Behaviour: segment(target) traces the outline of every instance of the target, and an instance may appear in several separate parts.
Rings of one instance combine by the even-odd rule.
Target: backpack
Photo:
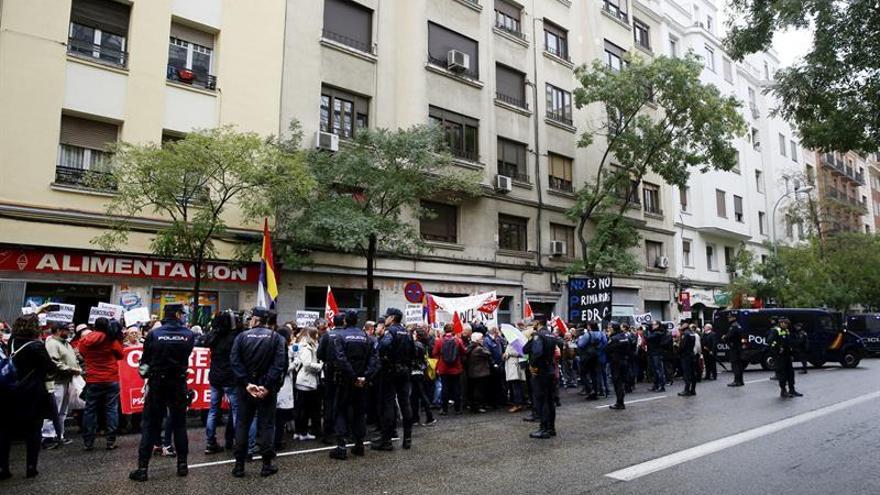
[[[16,389],[21,382],[19,379],[13,358],[16,354],[34,341],[28,341],[17,350],[12,349],[12,344],[10,343],[10,352],[8,356],[0,347],[0,391],[6,392],[10,392]]]
[[[456,364],[458,360],[459,356],[459,350],[457,342],[454,337],[445,340],[441,347],[441,355],[444,363],[451,366]]]

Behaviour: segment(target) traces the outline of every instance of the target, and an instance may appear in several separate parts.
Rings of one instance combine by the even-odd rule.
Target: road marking
[[[750,384],[765,381],[769,381],[770,379],[768,376],[767,378],[757,379],[755,380],[745,381],[744,384]]]
[[[848,400],[755,428],[658,458],[606,474],[605,476],[622,481],[631,481],[649,474],[659,471],[756,439],[842,410],[880,397],[880,392],[874,392]]]
[[[325,447],[321,447],[309,449],[289,451],[278,453],[277,452],[276,457],[299,455],[330,451],[338,447],[334,446],[327,446]],[[219,461],[192,464],[188,466],[191,469],[215,466],[234,463],[236,459],[228,459]],[[261,459],[261,456],[257,455],[252,457],[254,461]],[[347,449],[352,447],[356,444],[352,443],[346,445]],[[369,446],[372,442],[366,441],[363,445]],[[391,440],[396,441],[400,439],[396,437]]]
[[[666,394],[661,396],[657,396],[646,398],[629,401],[624,403],[628,405],[636,403],[651,401],[660,399],[668,397]],[[613,404],[607,404],[605,405],[595,406],[596,409],[607,408]]]

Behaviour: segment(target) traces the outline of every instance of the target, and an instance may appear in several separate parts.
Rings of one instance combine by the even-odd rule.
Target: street
[[[769,380],[770,372],[747,370],[745,388],[727,388],[731,376],[724,372],[717,381],[698,384],[696,397],[679,398],[680,380],[659,395],[647,392],[648,384],[638,384],[625,412],[607,410],[608,401],[586,402],[571,389],[564,392],[557,422],[559,437],[544,441],[527,438],[534,425],[522,422],[519,414],[497,413],[443,417],[434,428],[415,428],[413,450],[388,453],[367,452],[367,457],[340,462],[327,458],[327,448],[317,442],[297,443],[278,458],[279,474],[266,480],[258,477],[259,463],[248,464],[248,476],[240,481],[230,476],[231,462],[226,455],[203,456],[204,430],[191,428],[190,474],[186,479],[173,476],[174,460],[159,457],[152,462],[149,482],[143,485],[127,481],[127,472],[135,466],[137,435],[122,436],[118,451],[81,452],[78,441],[59,450],[42,452],[40,475],[35,482],[22,479],[23,445],[13,446],[13,479],[2,483],[3,494],[170,493],[200,494],[235,493],[365,493],[369,494],[458,493],[558,493],[671,494],[694,493],[737,494],[875,494],[880,492],[880,476],[876,468],[880,438],[874,415],[880,403],[880,360],[864,360],[857,370],[831,366],[796,377],[803,399],[779,399],[777,384]]]

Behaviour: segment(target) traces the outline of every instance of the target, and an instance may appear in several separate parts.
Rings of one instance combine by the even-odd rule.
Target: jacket
[[[702,340],[703,352],[714,357],[717,353],[717,334],[713,331],[704,333]]]
[[[533,373],[540,375],[555,375],[557,371],[556,359],[555,358],[556,350],[562,346],[562,340],[551,333],[546,326],[533,334],[532,338],[525,344],[523,352],[529,356],[529,366],[533,369]]]
[[[507,356],[504,361],[505,377],[506,381],[525,381],[525,371],[520,364],[520,360],[521,354],[514,349],[512,345],[508,344],[505,351]]]
[[[469,378],[481,378],[489,376],[491,371],[490,368],[491,354],[486,348],[481,345],[474,343],[472,343],[467,352],[467,373]]]
[[[724,339],[728,345],[728,355],[732,354],[739,355],[742,350],[742,328],[738,322],[731,323],[727,332],[724,337]]]
[[[606,347],[606,351],[608,359],[612,364],[617,364],[626,363],[631,353],[631,343],[626,333],[624,332],[619,332],[610,336]]]
[[[656,330],[651,329],[647,331],[646,339],[648,352],[651,354],[661,354],[664,350],[665,341],[668,336],[668,332],[661,327],[660,329]]]
[[[294,408],[294,392],[293,377],[294,373],[293,366],[288,366],[288,370],[284,375],[283,382],[281,387],[278,392],[276,406],[279,409],[289,410]],[[289,346],[287,349],[288,360],[292,362],[296,355],[293,350],[293,346]],[[278,425],[278,427],[283,427],[282,425]]]
[[[147,378],[156,378],[174,380],[186,380],[189,361],[195,342],[195,335],[179,321],[175,319],[163,320],[162,326],[148,333],[144,341],[143,352],[140,363],[142,374]]]
[[[65,384],[69,383],[73,376],[82,371],[73,348],[66,340],[51,335],[45,342],[46,351],[56,367],[56,372],[52,373],[50,377],[54,382],[61,384]]]
[[[302,342],[299,347],[299,351],[296,355],[296,361],[298,365],[296,372],[296,380],[295,387],[297,390],[308,391],[317,390],[321,373],[324,366],[322,362],[317,359],[317,349],[315,344],[308,342]]]
[[[694,351],[696,346],[696,335],[689,330],[681,333],[679,348],[680,350],[680,357],[683,359],[693,359],[695,355]]]
[[[209,383],[215,387],[229,387],[235,385],[235,379],[230,360],[230,355],[234,340],[237,335],[236,330],[233,329],[229,330],[218,330],[208,333],[203,340],[203,344],[211,350],[211,359],[209,375]]]
[[[252,384],[265,387],[272,391],[277,391],[281,387],[284,375],[288,368],[287,346],[283,336],[265,327],[255,327],[236,336],[230,356],[233,371],[238,385],[243,386]]]
[[[442,338],[435,341],[434,347],[431,356],[438,360],[437,365],[437,375],[460,375],[463,371],[462,358],[466,355],[467,351],[461,339],[453,334],[447,333]],[[458,357],[455,363],[450,364],[445,362],[442,355],[442,345],[449,339],[454,339],[458,348]]]
[[[491,335],[486,335],[484,342],[484,347],[490,352],[493,363],[500,366],[504,360],[502,358],[504,350],[504,344],[503,339],[500,335],[494,339]]]
[[[123,356],[123,349],[120,342],[99,331],[92,331],[80,339],[78,349],[84,361],[85,367],[85,383],[110,383],[119,381],[117,363]]]
[[[334,363],[334,367],[338,372],[343,383],[350,383],[359,377],[369,380],[379,372],[379,356],[377,347],[373,343],[372,339],[362,330],[354,327],[343,328],[338,334],[338,337],[331,342],[333,346],[331,355]]]
[[[409,375],[410,373],[415,350],[413,339],[402,325],[395,323],[388,327],[378,343],[378,351],[382,367],[382,372],[384,373]]]
[[[16,368],[18,386],[9,395],[3,394],[0,398],[0,417],[4,420],[30,420],[34,418],[47,418],[51,415],[49,396],[45,384],[48,375],[56,371],[55,365],[50,358],[42,341],[38,339],[28,340],[12,337],[7,348],[7,356],[13,354],[12,360]]]

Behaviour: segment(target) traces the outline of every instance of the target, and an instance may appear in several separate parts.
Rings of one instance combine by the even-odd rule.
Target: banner
[[[452,322],[454,313],[458,313],[460,320],[464,323],[469,323],[475,320],[479,321],[488,326],[497,325],[497,310],[490,313],[483,313],[478,310],[488,302],[493,301],[497,298],[495,291],[470,296],[448,298],[446,297],[432,296],[433,302],[439,310],[437,313],[437,320],[444,322]]]
[[[418,324],[422,324],[424,321],[423,309],[422,305],[418,304],[407,304],[404,311],[404,318],[403,325]]]
[[[310,327],[315,325],[315,321],[320,317],[320,313],[316,311],[304,311],[300,310],[295,312],[295,319],[296,323],[299,328],[303,328]]]
[[[93,325],[98,318],[102,318],[113,319],[116,312],[113,308],[91,307],[88,320],[88,325]]]
[[[644,314],[638,315],[634,315],[634,318],[636,325],[650,325],[654,318],[650,312]]]
[[[120,393],[121,409],[123,414],[142,413],[144,405],[143,381],[138,372],[138,366],[143,350],[142,346],[125,348],[123,352],[123,359],[118,361],[120,385]],[[195,392],[195,398],[189,409],[208,409],[210,405],[210,386],[209,382],[210,354],[210,349],[206,348],[196,347],[190,355],[187,384],[188,389]]]
[[[601,321],[609,319],[612,313],[612,287],[613,283],[612,276],[581,278],[571,278],[568,283],[569,299],[569,320],[578,323],[590,321]]]

